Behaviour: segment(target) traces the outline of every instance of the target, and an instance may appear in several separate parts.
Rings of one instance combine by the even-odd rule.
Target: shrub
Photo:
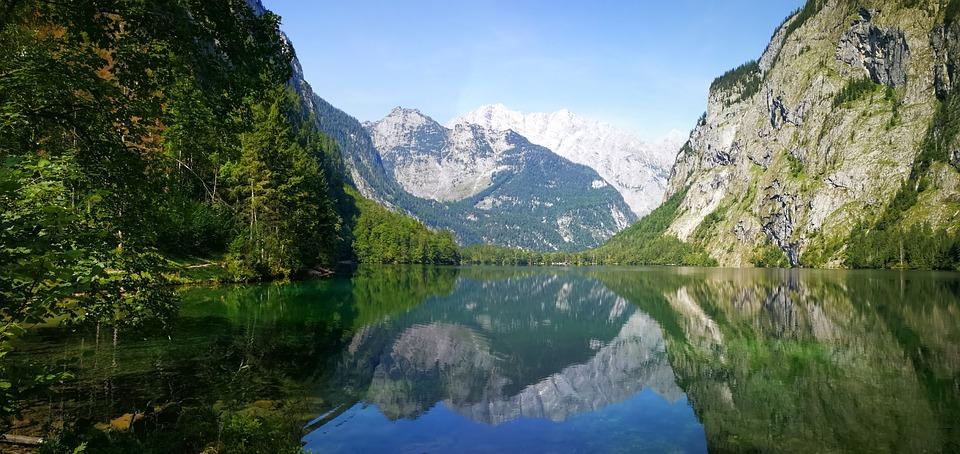
[[[867,94],[874,92],[880,85],[867,78],[857,79],[848,80],[842,90],[838,93],[834,99],[833,106],[837,107],[844,104],[856,101],[860,99]]]
[[[728,71],[713,81],[710,88],[711,92],[720,91],[728,91],[739,88],[741,91],[736,101],[737,102],[748,99],[759,92],[760,87],[762,80],[759,65],[756,60],[752,60]]]

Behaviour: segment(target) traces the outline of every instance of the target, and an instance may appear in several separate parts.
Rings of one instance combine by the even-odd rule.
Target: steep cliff
[[[957,138],[956,76],[960,27],[955,20],[960,7],[959,1],[884,1],[812,0],[780,26],[759,61],[749,63],[717,79],[711,87],[707,110],[679,154],[669,181],[667,197],[680,194],[683,198],[667,232],[682,240],[703,246],[721,265],[738,266],[765,264],[839,267],[862,265],[851,262],[852,246],[862,249],[865,243],[879,249],[916,225],[929,224],[934,235],[955,235],[960,218],[960,155]],[[894,266],[895,257],[871,257],[870,266]],[[890,233],[881,240],[869,237],[881,231]],[[905,245],[899,245],[901,263]]]

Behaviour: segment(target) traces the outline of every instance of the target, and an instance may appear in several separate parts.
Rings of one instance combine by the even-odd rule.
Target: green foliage
[[[212,203],[181,195],[171,195],[158,203],[159,216],[161,221],[156,224],[155,238],[156,246],[162,253],[172,256],[183,256],[187,255],[208,256],[225,251],[230,239],[230,227],[234,223],[233,213],[228,205],[221,203]]]
[[[128,0],[49,2],[31,0],[5,3],[0,21],[0,117],[0,319],[4,327],[2,350],[8,352],[16,327],[53,320],[63,324],[109,326],[119,330],[170,318],[177,300],[167,279],[168,263],[158,252],[192,255],[222,251],[233,234],[238,208],[224,199],[220,169],[241,159],[241,133],[252,133],[256,102],[290,77],[290,52],[278,29],[279,21],[273,14],[255,15],[243,0],[159,2]],[[10,369],[0,367],[0,386],[9,390],[0,409],[1,420],[15,408],[10,396],[45,380],[13,380]],[[300,172],[308,172],[317,161],[290,161]],[[44,371],[33,371],[35,377],[49,377]],[[305,222],[303,217],[291,216],[292,222]],[[302,189],[296,180],[289,185]]]
[[[851,79],[846,82],[843,88],[835,97],[832,105],[836,107],[862,99],[866,95],[876,92],[878,88],[883,87],[883,85],[879,84],[868,78]]]
[[[98,192],[78,200],[69,188],[77,170],[68,157],[49,160],[24,156],[18,159],[8,158],[0,174],[0,294],[5,303],[0,308],[0,319],[34,324],[50,318],[65,317],[68,323],[138,324],[145,319],[165,316],[172,310],[173,296],[161,274],[166,263],[156,254],[148,249],[137,250],[126,245],[123,230],[112,230],[109,212],[104,212],[103,199]]]
[[[784,42],[788,38],[808,20],[818,13],[826,4],[826,0],[807,0],[803,7],[795,11],[784,20],[784,24],[789,23],[784,32]],[[791,18],[793,18],[791,23]]]
[[[301,433],[298,427],[287,423],[281,415],[265,412],[253,412],[249,411],[243,411],[229,412],[220,416],[220,423],[223,428],[221,438],[214,444],[217,451],[235,453],[262,453],[266,452],[295,454],[303,451],[300,440]]]
[[[710,88],[710,92],[721,91],[725,92],[736,89],[740,90],[737,101],[748,99],[758,92],[762,82],[759,65],[756,60],[752,60],[728,71],[713,81]]]
[[[53,411],[56,417],[63,416],[63,429],[47,438],[51,444],[45,452],[68,452],[85,442],[90,453],[297,452],[305,425],[317,411],[331,410],[335,404],[325,393],[320,400],[316,387],[327,381],[316,377],[330,371],[331,360],[341,353],[358,325],[355,318],[378,310],[383,317],[406,307],[384,307],[383,300],[368,300],[372,292],[353,292],[345,280],[313,280],[295,283],[193,287],[183,291],[180,314],[166,330],[144,328],[134,333],[120,333],[116,344],[109,344],[110,331],[43,329],[41,336],[29,336],[20,344],[24,350],[14,357],[13,365],[30,361],[68,371],[76,377],[65,385],[29,394],[32,416]],[[420,282],[402,278],[392,279],[373,296],[407,300],[424,285],[447,286],[454,281],[447,277],[425,272]],[[139,413],[129,428],[104,424],[125,413]],[[105,380],[117,389],[136,391],[117,393],[118,400],[100,399],[106,395],[98,392]],[[384,279],[383,273],[365,277],[364,287],[377,287],[374,277]],[[65,407],[51,409],[45,401],[64,402]],[[75,399],[91,392],[101,397]],[[83,361],[62,362],[62,358],[83,358]],[[337,398],[353,399],[349,392]],[[38,344],[58,347],[37,349]]]
[[[22,333],[24,329],[15,323],[3,322],[0,326],[0,416],[4,416],[0,421],[0,432],[6,432],[9,424],[5,416],[18,414],[20,397],[37,383],[30,381],[29,375],[25,377],[13,368],[7,357],[13,350],[12,341]]]
[[[800,178],[803,174],[804,170],[804,166],[802,161],[796,157],[792,152],[787,151],[785,154],[785,158],[787,162],[790,173],[793,178]]]
[[[83,452],[92,452],[110,454],[188,452],[257,453],[295,454],[303,452],[300,427],[301,423],[279,409],[254,406],[240,409],[228,408],[217,412],[207,408],[184,408],[165,431],[152,431],[142,435],[143,430],[91,429],[81,433],[69,432],[47,440],[39,447],[38,454],[63,454]]]
[[[884,99],[891,103],[891,107],[892,115],[885,127],[888,131],[901,123],[900,108],[903,103],[903,101],[894,88],[890,86],[886,86]]]
[[[945,229],[935,229],[925,223],[906,228],[898,226],[887,226],[870,229],[861,224],[854,228],[848,241],[845,265],[854,268],[939,269],[943,270],[960,269],[960,235]]]
[[[685,191],[674,195],[662,205],[644,218],[615,236],[603,246],[583,254],[584,260],[589,263],[604,264],[686,265],[699,266],[715,266],[717,262],[698,246],[684,242],[666,233],[669,226],[676,218],[678,209],[686,193]]]
[[[754,266],[762,268],[789,268],[790,266],[788,258],[781,249],[770,243],[767,243],[762,246],[758,247],[751,260]]]
[[[872,223],[862,222],[853,229],[847,241],[845,265],[852,268],[904,268],[927,269],[960,269],[960,254],[957,236],[959,230],[922,224],[904,225],[904,214],[915,206],[922,192],[929,190],[928,171],[933,162],[946,162],[949,158],[950,146],[960,132],[960,96],[955,89],[939,106],[921,146],[921,150],[914,163],[910,175],[884,210]]]
[[[162,273],[165,262],[150,251],[137,251],[124,247],[122,234],[109,231],[99,204],[103,199],[95,196],[73,201],[69,188],[74,180],[76,168],[67,157],[50,160],[24,156],[18,159],[8,158],[0,169],[0,302],[0,385],[0,433],[7,421],[6,416],[18,413],[20,395],[68,378],[66,373],[54,373],[32,366],[11,368],[2,360],[13,347],[13,340],[23,332],[21,326],[55,318],[68,325],[94,324],[127,327],[138,326],[149,320],[166,320],[174,309],[174,296]]]
[[[828,266],[831,260],[837,257],[845,245],[846,238],[842,236],[835,236],[827,237],[821,232],[814,237],[808,245],[806,249],[799,258],[800,266],[804,268],[822,268]]]
[[[952,145],[956,142],[956,138],[960,135],[960,88],[954,88],[950,94],[940,103],[921,146],[921,152],[913,166],[910,177],[910,181],[919,181],[929,168],[932,163],[937,161],[948,162]]]
[[[350,189],[349,193],[354,199],[359,212],[353,223],[353,248],[360,263],[379,264],[460,264],[460,252],[454,236],[450,231],[434,232],[412,217],[389,210],[373,201],[366,199]]]
[[[949,26],[955,23],[960,17],[960,0],[949,0],[945,12],[945,24]]]
[[[224,182],[228,183],[230,200],[238,210],[238,232],[231,243],[228,261],[237,278],[244,280],[291,276],[297,271],[317,264],[333,262],[337,241],[336,235],[339,218],[328,193],[324,170],[320,163],[324,158],[319,135],[302,115],[298,97],[291,88],[279,87],[266,93],[266,100],[251,107],[252,128],[240,135],[241,153],[238,160],[223,165]]]
[[[357,311],[352,327],[359,329],[409,310],[421,304],[428,298],[453,294],[461,270],[457,267],[440,266],[361,265],[355,271],[351,278],[353,308]]]
[[[492,245],[475,245],[462,249],[462,260],[464,264],[510,266],[549,265],[555,263],[572,263],[565,259],[575,257],[576,253],[542,253],[514,248],[510,248]]]
[[[728,206],[722,205],[706,216],[700,224],[695,230],[691,236],[692,241],[695,243],[700,243],[708,239],[710,235],[716,227],[726,219],[726,214],[728,210]]]

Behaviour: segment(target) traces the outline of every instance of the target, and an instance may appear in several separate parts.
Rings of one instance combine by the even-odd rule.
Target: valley
[[[486,245],[515,249],[497,255],[531,263],[646,263],[849,268],[955,268],[960,261],[960,190],[956,98],[952,88],[956,23],[952,5],[860,5],[850,2],[810,1],[778,27],[763,54],[713,81],[703,117],[697,121],[688,139],[674,135],[650,144],[623,130],[565,111],[525,114],[494,103],[454,117],[445,128],[417,110],[397,108],[384,119],[361,126],[345,113],[320,128],[341,141],[354,183],[366,196],[414,216],[432,228],[452,230],[463,246]],[[655,235],[638,237],[623,229],[678,196],[677,205]],[[533,149],[536,143],[554,162],[532,174],[506,152]],[[512,131],[524,144],[490,136],[493,131]],[[611,256],[600,246],[612,239],[611,244],[632,245]],[[518,194],[500,184],[517,181]],[[571,163],[588,167],[579,177]],[[710,259],[683,260],[691,255]],[[574,259],[567,253],[585,251]],[[597,197],[579,198],[585,191]]]
[[[960,0],[802,0],[697,4],[630,2],[607,5],[570,2],[280,2],[269,0],[82,0],[68,1],[12,0],[0,7],[0,449],[21,453],[588,452],[959,452],[960,443],[960,132]]]

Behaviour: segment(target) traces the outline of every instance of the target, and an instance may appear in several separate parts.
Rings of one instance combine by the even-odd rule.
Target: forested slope
[[[399,214],[367,210],[344,190],[343,164],[333,141],[319,131],[314,110],[304,103],[303,86],[290,82],[298,70],[291,45],[280,33],[278,17],[243,0],[157,2],[132,0],[79,0],[67,2],[7,1],[0,10],[0,178],[0,359],[23,327],[53,319],[66,323],[120,328],[163,319],[175,311],[176,295],[167,279],[176,261],[197,258],[219,263],[226,272],[219,279],[246,281],[296,277],[314,267],[352,259],[355,221],[394,222],[391,241],[417,244],[419,255],[408,253],[402,259],[362,253],[364,261],[455,261],[447,236],[429,231]],[[0,360],[0,418],[13,409],[19,392],[58,376],[14,374]],[[378,248],[377,239],[365,236],[362,244]],[[445,250],[447,255],[430,253],[432,245]]]

